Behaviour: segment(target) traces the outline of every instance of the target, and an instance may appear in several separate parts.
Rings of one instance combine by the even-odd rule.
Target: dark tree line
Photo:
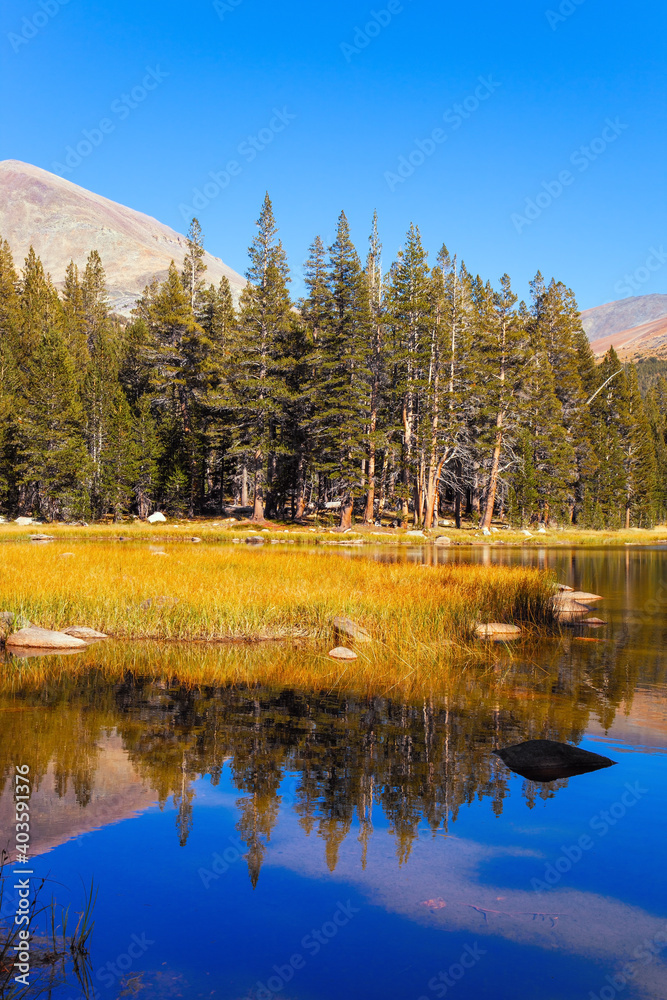
[[[94,250],[82,272],[71,262],[60,295],[32,249],[18,275],[7,243],[0,243],[0,510],[6,514],[32,513],[50,519],[145,516],[158,507],[172,514],[215,515],[230,503],[253,508],[254,517],[299,517],[330,502],[339,502],[342,528],[356,516],[368,524],[389,513],[402,522],[432,527],[445,509],[488,528],[494,516],[516,524],[554,520],[589,527],[650,526],[667,511],[667,381],[658,375],[642,397],[634,365],[622,366],[613,350],[597,366],[583,330],[572,290],[536,274],[529,303],[519,302],[506,274],[495,289],[442,247],[432,267],[416,227],[411,225],[396,261],[383,273],[376,218],[364,263],[353,245],[343,212],[331,248],[314,239],[305,268],[307,296],[292,301],[288,266],[267,195],[249,253],[248,283],[236,305],[226,278],[216,287],[206,283],[202,234],[195,219],[188,235],[188,252],[180,274],[173,262],[165,281],[148,285],[129,322],[109,312],[102,261]]]

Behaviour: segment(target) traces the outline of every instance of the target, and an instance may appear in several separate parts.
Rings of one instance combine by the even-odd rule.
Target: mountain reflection
[[[381,809],[389,823],[399,864],[409,858],[420,824],[447,831],[463,806],[478,798],[490,798],[495,815],[502,814],[510,773],[492,749],[531,738],[578,742],[592,722],[608,729],[621,705],[628,710],[637,681],[638,657],[629,659],[621,644],[577,648],[567,641],[541,647],[539,663],[521,662],[496,653],[489,669],[465,668],[418,699],[406,702],[379,695],[242,686],[208,687],[184,682],[183,658],[214,655],[191,648],[112,644],[88,650],[74,673],[68,660],[62,670],[54,657],[33,670],[7,667],[0,695],[1,819],[9,806],[9,775],[16,760],[29,764],[36,792],[50,801],[36,821],[45,850],[85,829],[88,809],[91,827],[120,819],[156,800],[161,806],[174,801],[178,841],[185,846],[194,821],[195,779],[206,774],[215,786],[226,763],[239,794],[237,832],[245,846],[250,878],[255,885],[281,805],[292,808],[304,833],[315,831],[322,840],[327,867],[335,871],[341,845],[358,822],[362,869],[373,828],[373,809]],[[525,780],[522,791],[529,808],[540,798],[552,797],[567,780],[538,785]],[[281,801],[281,784],[288,773],[296,776],[293,800]],[[274,651],[217,651],[215,656],[271,657]],[[115,768],[113,809],[104,788],[111,760]],[[124,777],[118,755],[121,749],[127,766]]]

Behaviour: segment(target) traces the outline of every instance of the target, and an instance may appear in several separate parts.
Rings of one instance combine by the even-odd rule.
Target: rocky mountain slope
[[[667,358],[667,295],[652,294],[644,296],[637,296],[610,303],[584,311],[581,315],[582,323],[591,343],[591,347],[597,356],[601,356],[613,346],[621,358],[627,360],[654,356]]]
[[[139,295],[154,276],[164,279],[172,258],[180,268],[186,251],[186,238],[155,219],[105,198],[40,168],[14,160],[0,161],[0,236],[10,244],[16,266],[20,268],[31,244],[57,285],[61,287],[70,258],[82,268],[89,252],[94,249],[99,252],[106,271],[110,302],[115,311],[128,314]],[[207,253],[205,259],[207,267],[206,280],[217,285],[222,275],[227,275],[236,299],[245,285],[245,279],[217,258]]]

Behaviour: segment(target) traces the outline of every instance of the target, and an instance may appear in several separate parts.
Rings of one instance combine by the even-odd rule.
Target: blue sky
[[[522,297],[537,269],[574,287],[581,309],[634,294],[667,291],[665,164],[666,157],[665,6],[657,0],[520,0],[457,5],[420,0],[345,0],[280,4],[263,0],[134,0],[13,0],[1,13],[2,90],[0,159],[14,158],[59,171],[77,184],[154,216],[182,232],[189,209],[200,218],[209,250],[243,273],[263,193],[268,188],[295,277],[294,294],[302,292],[299,268],[316,233],[330,242],[340,210],[346,210],[360,254],[365,255],[372,213],[377,208],[387,267],[411,222],[418,223],[433,259],[443,242],[474,271],[495,282],[506,271]]]

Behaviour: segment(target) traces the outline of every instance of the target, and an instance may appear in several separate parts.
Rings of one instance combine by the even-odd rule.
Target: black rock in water
[[[592,753],[578,747],[550,740],[531,740],[493,752],[514,772],[530,780],[541,782],[546,782],[586,773],[614,765],[616,762],[607,757]]]

